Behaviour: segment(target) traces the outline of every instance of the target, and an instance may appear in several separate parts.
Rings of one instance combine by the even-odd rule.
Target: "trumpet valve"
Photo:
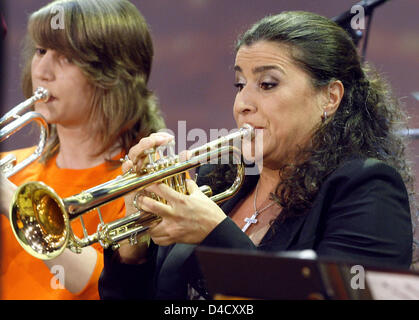
[[[10,170],[16,165],[17,161],[16,156],[12,154],[9,154],[0,160],[0,169],[3,174],[4,174]]]
[[[175,142],[176,141],[172,140],[167,144],[167,149],[168,157],[172,159],[175,158],[176,158],[175,149]]]
[[[120,248],[120,244],[118,243],[113,243],[111,247],[113,251],[115,251],[119,249]]]
[[[164,157],[164,151],[166,148],[166,146],[164,145],[157,147],[156,151],[159,157],[158,161],[159,160],[160,160],[164,159],[165,155]]]
[[[152,148],[145,150],[144,153],[147,157],[146,161],[147,161],[144,167],[145,171],[148,173],[154,172],[156,168],[155,163],[155,149],[153,148]]]
[[[144,153],[147,157],[149,163],[154,163],[155,161],[154,157],[155,151],[155,149],[153,148],[149,148],[144,151]]]

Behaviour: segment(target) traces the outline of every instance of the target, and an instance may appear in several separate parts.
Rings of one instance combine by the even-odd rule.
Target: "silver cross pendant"
[[[250,224],[255,224],[259,221],[256,219],[259,213],[258,211],[255,211],[253,215],[249,218],[247,216],[244,220],[246,223],[244,227],[242,229],[243,232],[247,232],[245,231],[252,225]]]

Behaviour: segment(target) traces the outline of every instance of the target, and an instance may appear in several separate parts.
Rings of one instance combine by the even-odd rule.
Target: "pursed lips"
[[[50,94],[50,95],[47,101],[45,102],[48,103],[49,103],[57,99],[56,98],[56,97]]]
[[[244,122],[240,127],[244,126],[243,125],[243,124],[247,124],[251,125],[254,129],[260,129],[262,130],[266,128],[263,126],[256,125],[250,122]]]
[[[41,87],[46,89],[47,90],[48,90],[49,95],[48,99],[43,103],[48,103],[53,101],[57,99],[52,93],[49,88],[48,88],[45,86],[41,86]],[[37,87],[35,86],[34,86],[35,88]]]

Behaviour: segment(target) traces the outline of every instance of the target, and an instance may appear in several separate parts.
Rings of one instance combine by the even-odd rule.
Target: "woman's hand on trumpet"
[[[130,149],[122,165],[122,169],[124,173],[128,172],[129,170],[134,169],[138,172],[140,171],[144,164],[144,160],[146,159],[146,155],[145,151],[149,149],[167,144],[175,138],[173,136],[165,132],[158,132],[152,134],[149,136],[141,139],[138,144],[137,144]]]
[[[145,191],[153,193],[167,201],[166,204],[153,199],[143,194],[136,199],[136,205],[139,209],[156,214],[161,217],[161,221],[153,224],[148,231],[148,233],[156,244],[161,245],[168,245],[174,243],[200,243],[226,216],[222,210],[200,190],[196,184],[191,179],[186,179],[186,185],[189,195],[186,195],[178,192],[163,183],[155,184],[146,188]],[[132,169],[140,172],[145,162],[146,156],[145,151],[169,143],[174,137],[164,132],[159,132],[142,139],[137,145],[131,148],[128,154],[128,158],[123,164],[123,171],[126,172]],[[137,211],[133,203],[135,195],[139,192],[135,191],[125,197],[127,214],[131,214]],[[187,159],[189,155],[185,152],[180,158]]]
[[[140,196],[137,200],[137,204],[142,210],[154,213],[162,218],[160,222],[152,226],[149,230],[149,234],[156,244],[166,246],[175,243],[187,243],[194,244],[202,242],[209,233],[222,221],[227,217],[218,205],[208,198],[198,187],[194,181],[186,178],[186,185],[189,195],[180,193],[171,188],[167,185],[162,183],[150,186],[145,190],[153,193],[166,200],[166,204],[145,196]]]
[[[131,148],[128,154],[125,158],[122,165],[122,170],[124,174],[131,170],[135,170],[139,174],[145,163],[146,157],[145,151],[148,149],[155,148],[161,145],[164,145],[173,140],[173,136],[164,132],[157,132],[159,133],[154,133],[145,138],[141,139],[139,143]],[[119,254],[120,262],[128,264],[140,264],[146,261],[147,254],[150,235],[146,232],[138,236],[138,241],[136,245],[133,245],[127,240],[120,242]],[[124,197],[125,202],[126,214],[128,216],[138,211],[138,210],[134,205],[134,199],[138,191],[133,191]]]

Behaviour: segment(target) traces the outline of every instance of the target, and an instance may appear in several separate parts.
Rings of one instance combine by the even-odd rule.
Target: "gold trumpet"
[[[191,150],[189,160],[180,162],[179,156],[174,154],[173,145],[168,148],[168,156],[164,157],[161,148],[157,148],[159,159],[154,160],[155,149],[147,150],[149,161],[140,175],[130,172],[97,186],[73,196],[61,199],[53,189],[40,182],[28,182],[19,187],[14,195],[10,210],[10,222],[14,233],[20,245],[29,253],[37,258],[45,260],[55,258],[68,248],[75,252],[80,253],[82,248],[98,242],[105,248],[110,246],[114,249],[118,248],[118,242],[127,239],[135,239],[138,234],[147,230],[152,223],[161,219],[157,215],[147,212],[139,211],[130,216],[125,217],[106,224],[100,215],[100,223],[97,228],[97,232],[89,236],[84,228],[84,238],[80,239],[75,236],[70,227],[70,221],[93,209],[97,208],[134,190],[141,190],[154,183],[163,182],[181,192],[187,193],[184,183],[186,171],[198,167],[204,163],[223,157],[232,157],[237,167],[236,179],[228,189],[216,195],[212,195],[211,187],[201,186],[201,190],[211,198],[214,202],[219,203],[232,197],[238,191],[242,184],[244,175],[244,167],[241,155],[241,148],[236,145],[244,138],[253,139],[255,130],[248,124],[237,131]]]
[[[0,160],[0,170],[6,177],[10,177],[40,157],[44,150],[48,136],[48,125],[44,117],[39,113],[32,111],[27,112],[35,103],[48,100],[49,96],[49,92],[45,89],[41,87],[38,87],[33,96],[16,106],[4,115],[0,120],[0,126],[2,127],[0,131],[0,142],[5,140],[12,135],[31,122],[34,121],[40,126],[40,134],[38,146],[32,154],[25,159],[18,163],[16,162],[16,158],[12,153]],[[26,112],[24,115],[20,115],[25,112]]]

